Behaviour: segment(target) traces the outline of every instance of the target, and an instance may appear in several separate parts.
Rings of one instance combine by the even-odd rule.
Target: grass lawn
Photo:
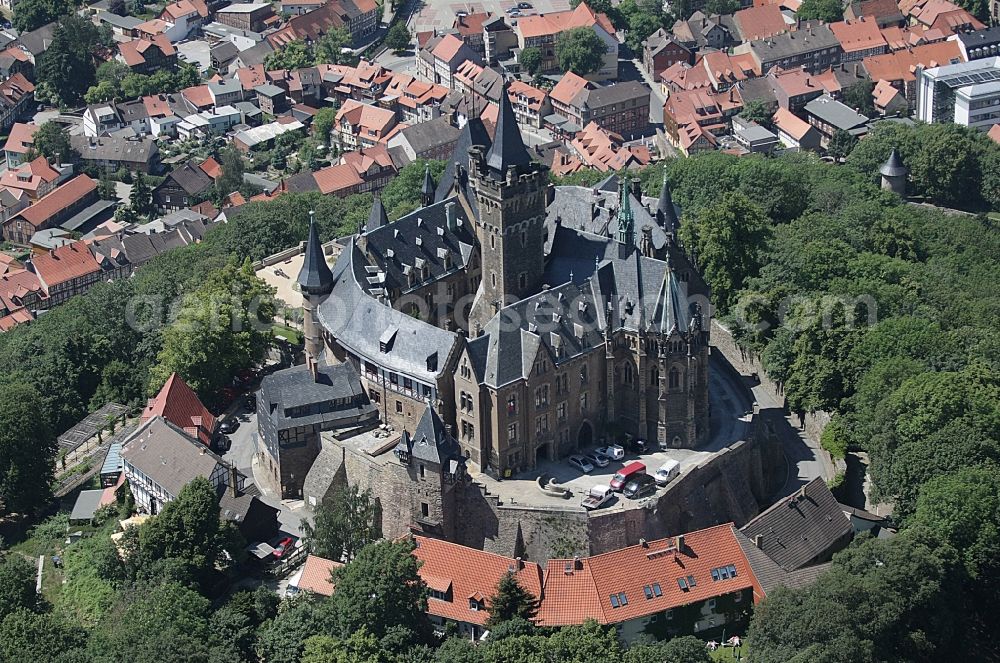
[[[741,658],[736,658],[735,649],[731,647],[720,647],[709,653],[714,661],[733,662],[742,660],[746,660],[748,653],[747,645],[743,645],[740,649]]]
[[[295,329],[282,325],[276,325],[273,326],[272,330],[275,336],[281,337],[287,340],[294,345],[299,345],[302,341],[301,332]]]

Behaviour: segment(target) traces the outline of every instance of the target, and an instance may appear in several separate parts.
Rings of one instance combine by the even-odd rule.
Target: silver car
[[[589,473],[593,471],[594,467],[584,456],[578,455],[573,455],[568,458],[568,463],[573,467],[584,473]]]
[[[596,451],[592,451],[584,454],[584,458],[594,466],[603,468],[609,465],[610,461],[606,456]]]

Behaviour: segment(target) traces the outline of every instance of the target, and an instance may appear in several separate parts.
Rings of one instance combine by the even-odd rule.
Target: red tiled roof
[[[179,0],[166,6],[161,15],[161,19],[165,15],[175,20],[182,17],[198,13],[196,7],[188,0]]]
[[[508,95],[512,102],[523,99],[531,110],[537,113],[540,109],[546,97],[545,91],[518,80],[513,80],[508,86]]]
[[[549,560],[545,574],[544,595],[538,614],[540,625],[551,626],[578,624],[589,618],[604,624],[623,622],[750,588],[758,597],[763,594],[738,541],[732,525],[726,524],[685,534],[682,546],[678,547],[676,538],[662,539],[579,560]],[[711,570],[732,565],[737,570],[734,578],[713,580]],[[659,585],[661,595],[646,599],[645,589],[655,583]],[[609,597],[624,594],[627,601],[614,608]],[[684,577],[687,589],[682,589],[677,581]],[[693,585],[688,579],[694,577]]]
[[[18,122],[11,127],[7,142],[3,148],[7,152],[22,154],[26,154],[33,144],[33,136],[39,127],[31,123],[22,123]]]
[[[198,166],[207,175],[214,180],[217,180],[222,174],[221,166],[213,157],[209,157]]]
[[[21,308],[14,311],[7,315],[0,318],[0,332],[4,332],[8,331],[19,324],[23,324],[31,321],[35,318],[32,313],[26,309]]]
[[[346,152],[341,156],[340,163],[351,166],[359,175],[366,172],[371,168],[376,165],[382,168],[393,168],[394,164],[386,146],[382,144],[377,144],[371,147],[353,151]]]
[[[306,559],[301,571],[301,575],[297,585],[300,590],[312,592],[320,595],[330,597],[333,593],[334,587],[331,576],[334,570],[343,566],[341,563],[315,555],[309,554]]]
[[[313,177],[321,193],[326,194],[332,194],[349,189],[352,187],[359,186],[363,183],[356,170],[348,164],[339,164],[324,168],[313,173]]]
[[[566,105],[571,105],[573,101],[580,92],[589,85],[588,81],[572,72],[566,72],[560,80],[552,89],[549,94],[551,100]]]
[[[478,35],[482,35],[483,31],[483,23],[494,15],[490,12],[480,12],[457,17],[454,22],[453,29],[457,30],[460,34],[467,36]]]
[[[377,141],[386,136],[395,119],[395,113],[387,109],[381,108],[355,100],[349,99],[344,104],[336,115],[336,123],[338,127],[345,118],[358,134]]]
[[[829,24],[829,28],[840,43],[845,53],[849,53],[867,50],[887,45],[886,41],[879,28],[876,20],[870,19],[866,20],[862,17],[854,21],[846,20]]]
[[[6,55],[16,60],[23,62],[30,62],[30,59],[24,51],[17,47],[12,46],[0,52],[0,55]]]
[[[514,570],[515,576],[522,588],[536,597],[542,595],[542,571],[538,565],[440,540],[415,536],[416,547],[412,554],[422,562],[418,573],[431,589],[446,594],[450,593],[451,601],[428,597],[428,614],[456,621],[484,625],[488,617],[489,600],[495,593],[500,579],[510,570]],[[484,610],[470,610],[470,597],[484,603]]]
[[[36,274],[22,267],[18,267],[10,270],[0,276],[0,304],[3,308],[12,313],[23,307],[25,298],[35,292],[41,299],[45,299],[43,287]]]
[[[796,140],[800,140],[807,134],[811,127],[808,123],[796,116],[786,109],[779,107],[775,112],[772,118],[772,121],[776,128],[790,136]]]
[[[176,372],[171,374],[155,398],[149,399],[141,417],[142,423],[156,416],[161,416],[194,438],[207,445],[211,444],[211,438],[215,425],[215,418],[201,402],[195,393]]]
[[[100,268],[89,248],[84,241],[79,241],[52,249],[47,252],[34,255],[31,259],[32,266],[46,290],[50,291],[57,285],[78,278],[99,272]]]
[[[433,49],[432,53],[435,58],[449,63],[453,60],[464,45],[464,41],[453,35],[449,34],[442,37],[438,43]]]
[[[733,15],[744,41],[764,39],[787,31],[787,25],[779,6],[771,4],[739,10]]]
[[[202,109],[208,108],[214,106],[214,100],[207,85],[199,85],[190,87],[181,91],[182,96],[190,103],[197,108]]]
[[[340,13],[340,8],[337,2],[330,2],[314,10],[291,18],[284,27],[268,36],[267,39],[276,49],[294,40],[316,40],[334,28],[344,26],[345,22]]]
[[[41,198],[31,206],[19,212],[18,216],[23,218],[37,228],[43,226],[45,222],[67,207],[96,190],[97,185],[87,174],[82,174],[62,184]]]
[[[143,97],[142,100],[147,113],[151,117],[167,117],[174,114],[165,95],[152,95]]]
[[[955,62],[964,62],[958,41],[942,41],[929,44],[925,44],[909,49],[900,50],[881,55],[866,57],[862,62],[872,81],[886,80],[891,81],[914,81],[917,66],[931,67],[942,66]]]
[[[556,35],[566,30],[579,27],[593,27],[598,24],[611,35],[615,35],[615,29],[607,15],[594,12],[582,1],[575,9],[566,11],[524,17],[519,19],[517,29],[524,38],[540,37],[548,35]]]
[[[7,99],[12,106],[17,104],[26,94],[34,92],[35,86],[20,73],[16,73],[6,80],[0,83],[0,95]]]

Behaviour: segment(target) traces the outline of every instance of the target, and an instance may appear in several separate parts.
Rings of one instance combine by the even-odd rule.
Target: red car
[[[288,552],[292,547],[295,540],[291,537],[285,537],[279,541],[273,552],[273,556],[278,559],[282,558],[286,552]]]

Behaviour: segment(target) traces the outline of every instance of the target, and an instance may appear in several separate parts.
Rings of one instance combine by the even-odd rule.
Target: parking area
[[[607,485],[618,469],[631,462],[638,460],[645,464],[647,473],[651,475],[668,460],[677,460],[681,466],[681,475],[713,456],[717,452],[741,439],[746,439],[752,411],[752,403],[746,387],[737,381],[732,373],[722,370],[713,362],[710,378],[711,425],[712,431],[711,440],[697,449],[670,449],[661,451],[655,447],[641,455],[627,451],[623,460],[613,461],[606,467],[596,467],[586,475],[570,465],[566,459],[543,461],[532,470],[501,481],[480,473],[473,474],[474,480],[485,485],[491,494],[498,495],[503,501],[518,504],[583,510],[581,502],[591,487],[600,484]],[[624,498],[620,493],[601,510],[633,508],[639,507],[662,493],[665,488],[657,488],[656,493],[649,497],[635,500]],[[538,486],[538,476],[550,477],[570,491],[569,497],[562,497],[544,492]]]
[[[445,0],[427,0],[413,17],[410,28],[416,32],[422,32],[436,30],[446,30],[451,28],[458,13],[463,12],[470,14],[486,12],[491,12],[495,14],[506,14],[507,10],[517,6],[520,0],[477,0],[473,2],[460,2]],[[535,14],[556,12],[570,9],[569,0],[528,0],[533,8],[521,10],[525,16]]]

